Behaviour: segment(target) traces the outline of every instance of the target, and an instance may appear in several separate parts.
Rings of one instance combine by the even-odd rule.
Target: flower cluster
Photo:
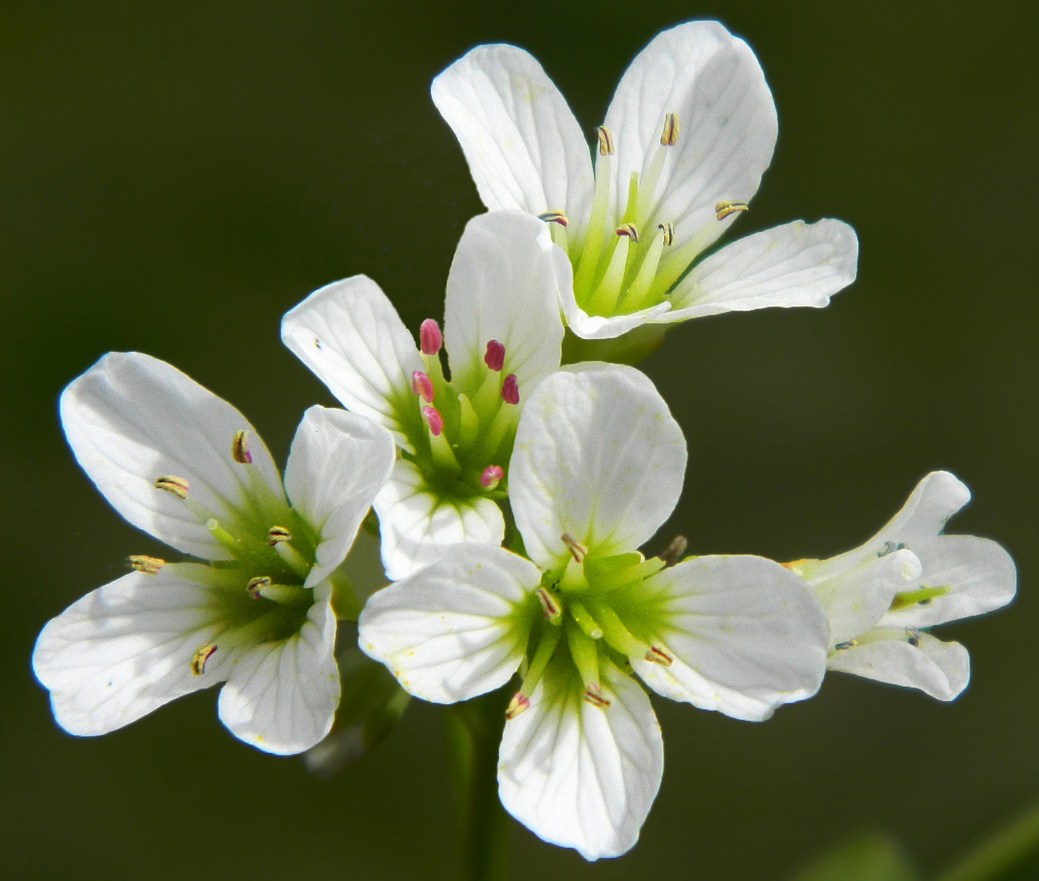
[[[661,782],[664,741],[646,690],[739,720],[766,721],[779,706],[814,696],[829,669],[955,698],[968,683],[967,649],[931,636],[930,627],[1004,606],[1016,592],[1014,563],[998,543],[941,532],[970,495],[947,471],[926,476],[899,514],[862,547],[832,558],[779,563],[754,555],[689,554],[679,537],[656,557],[643,551],[678,504],[688,460],[684,434],[650,379],[633,367],[596,360],[563,365],[566,340],[634,339],[626,358],[685,318],[777,306],[823,306],[856,276],[857,241],[841,220],[798,221],[711,249],[748,206],[771,159],[777,131],[773,99],[752,50],[717,23],[694,21],[655,37],[626,71],[595,138],[595,165],[576,119],[536,60],[515,46],[480,46],[447,68],[432,84],[433,100],[458,138],[487,211],[463,231],[447,280],[443,324],[429,317],[412,334],[375,281],[357,275],[321,288],[285,315],[281,338],[346,409],[307,409],[294,438],[283,479],[258,434],[237,410],[166,363],[141,354],[108,354],[65,389],[60,412],[68,441],[83,470],[122,517],[183,555],[176,562],[136,553],[126,575],[79,600],[43,627],[32,661],[61,727],[78,736],[110,732],[191,691],[222,682],[218,715],[235,736],[264,751],[287,755],[311,749],[330,733],[345,688],[335,654],[337,622],[348,622],[373,670],[385,665],[406,695],[443,705],[500,695],[499,795],[507,811],[542,838],[593,859],[622,855],[636,842]],[[348,556],[357,534],[376,525],[385,578],[372,596],[351,581]]]

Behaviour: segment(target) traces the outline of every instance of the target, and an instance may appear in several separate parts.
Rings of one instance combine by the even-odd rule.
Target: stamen
[[[855,639],[845,641],[838,643],[834,646],[835,650],[840,651],[848,650],[857,646],[859,642]]]
[[[248,447],[247,436],[247,432],[245,429],[236,431],[232,439],[231,454],[234,461],[240,464],[251,464],[253,460]]]
[[[561,540],[573,557],[576,562],[581,563],[589,550],[568,533],[564,533],[561,537]]]
[[[415,370],[412,374],[412,391],[428,403],[432,403],[434,396],[434,387],[428,375],[421,371]]]
[[[436,355],[440,350],[443,344],[442,335],[439,327],[436,321],[431,318],[426,318],[420,326],[420,349],[423,354],[429,356]]]
[[[626,223],[617,228],[615,232],[619,236],[628,236],[632,242],[637,244],[639,240],[638,230],[634,224],[630,223]]]
[[[500,372],[503,368],[505,355],[505,346],[499,341],[493,339],[487,342],[484,358],[484,362],[489,369],[496,372]]]
[[[431,434],[435,437],[440,436],[443,430],[443,420],[436,408],[430,405],[426,405],[421,408],[421,412],[430,429]]]
[[[732,201],[720,201],[715,205],[716,219],[720,221],[735,213],[742,212],[749,210],[749,206],[746,202]]]
[[[677,142],[679,133],[679,125],[677,113],[669,112],[665,116],[662,133],[660,139],[660,144],[664,146],[672,146]]]
[[[914,628],[906,628],[906,638],[909,645],[915,648],[919,647],[920,643],[920,632]]]
[[[669,223],[664,223],[658,224],[657,228],[663,232],[663,242],[664,246],[670,246],[673,244],[674,236],[674,224],[667,222]]]
[[[207,661],[217,650],[217,644],[207,644],[196,650],[190,663],[191,670],[194,676],[199,677],[204,674]]]
[[[540,587],[534,592],[541,606],[544,616],[550,623],[558,625],[561,621],[563,612],[559,603],[549,590],[544,587]]]
[[[669,567],[673,566],[681,560],[684,555],[688,545],[687,539],[681,535],[676,535],[665,549],[658,556],[664,563],[665,567]]]
[[[286,527],[278,525],[273,525],[268,531],[266,538],[266,542],[268,546],[273,547],[282,542],[290,542],[292,539],[292,534]]]
[[[505,716],[506,720],[511,720],[527,710],[530,706],[530,702],[526,695],[521,692],[516,692],[513,696],[505,711]]]
[[[170,475],[158,477],[155,481],[154,486],[158,489],[168,492],[183,500],[187,498],[189,489],[189,484],[187,479]]]
[[[257,600],[261,597],[263,588],[271,586],[272,580],[269,576],[258,576],[249,580],[246,586],[246,591],[252,600]]]
[[[562,210],[551,210],[538,215],[539,219],[545,222],[551,222],[556,223],[565,228],[568,226],[568,217]]]
[[[508,374],[504,379],[501,391],[501,396],[503,401],[508,404],[517,405],[520,399],[517,379],[515,374]]]
[[[605,125],[599,127],[597,131],[599,151],[600,156],[614,155],[615,151],[615,146],[612,134]]]
[[[583,694],[584,700],[593,706],[602,709],[606,709],[611,705],[611,701],[604,695],[600,687],[595,683],[589,683]]]
[[[495,465],[488,465],[481,473],[479,480],[480,484],[486,489],[491,490],[495,489],[504,476],[504,471],[501,466]]]
[[[925,604],[938,597],[946,595],[949,591],[949,587],[932,587],[922,586],[917,590],[898,593],[892,601],[889,611],[894,611],[918,604]]]
[[[571,601],[569,606],[571,615],[576,623],[587,636],[593,640],[599,640],[603,638],[604,632],[602,627],[582,603],[575,601]]]
[[[666,667],[672,666],[674,660],[672,656],[663,650],[656,646],[651,646],[645,655],[645,660]]]
[[[906,545],[902,542],[897,543],[890,541],[886,541],[881,551],[876,555],[880,558],[889,555],[898,551],[906,549]]]
[[[159,558],[145,555],[131,555],[128,559],[130,565],[133,570],[149,575],[157,574],[161,570],[165,564],[164,560]]]

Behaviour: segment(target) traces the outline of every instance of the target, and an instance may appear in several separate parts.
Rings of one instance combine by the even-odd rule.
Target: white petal
[[[675,661],[667,667],[632,656],[633,666],[646,683],[663,696],[721,712],[738,719],[756,721],[768,718],[778,705],[808,698],[817,691],[825,671],[828,628],[821,606],[802,580],[774,562],[751,556],[710,556],[687,560],[646,580],[633,600],[656,609],[656,633],[634,633],[671,654]]]
[[[805,561],[793,570],[802,576],[813,589],[823,606],[830,628],[829,646],[855,638],[875,626],[886,613],[899,592],[911,590],[922,572],[922,567],[917,556],[907,549],[880,556],[870,555],[848,559],[846,555],[826,561]]]
[[[652,383],[645,375],[631,367],[591,363],[561,370],[544,379],[527,402],[521,416],[509,471],[510,496],[515,518],[530,558],[547,569],[566,559],[567,552],[560,538],[565,532],[602,555],[631,551],[650,538],[670,515],[680,495],[687,455],[684,435]]]
[[[564,251],[553,245],[545,223],[520,212],[495,211],[475,218],[468,223],[456,251],[447,282],[444,335],[454,386],[466,392],[479,388],[488,370],[483,360],[487,343],[494,339],[504,344],[506,354],[503,373],[515,373],[521,389],[528,393],[540,378],[559,367],[564,330],[559,310],[560,286],[572,287],[572,270]]]
[[[854,229],[839,220],[825,219],[812,224],[796,221],[746,237],[724,247],[701,262],[679,283],[672,297],[672,310],[659,320],[665,322],[679,321],[732,311],[746,311],[771,307],[826,307],[831,296],[853,282],[857,271],[858,245]]]
[[[961,693],[969,681],[969,656],[967,650],[958,642],[943,642],[926,633],[915,634],[919,644],[917,648],[908,644],[905,629],[884,628],[872,631],[865,641],[854,647],[834,653],[827,662],[829,669],[906,687],[916,688],[939,700],[950,701]]]
[[[577,305],[572,285],[562,289],[562,303],[567,325],[574,334],[585,339],[606,339],[618,337],[643,324],[663,321],[659,317],[670,311],[671,305],[668,301],[633,312],[610,317],[594,315],[590,315]]]
[[[433,81],[431,92],[434,103],[460,142],[481,198],[488,209],[517,209],[537,215],[552,209],[567,212],[575,233],[584,225],[591,204],[592,174],[589,149],[578,124],[562,96],[536,60],[522,49],[506,45],[486,45],[477,47],[449,67]]]
[[[602,690],[611,703],[606,709],[595,707],[582,699],[583,686],[576,676],[566,676],[556,663],[533,692],[530,709],[506,723],[501,746],[498,777],[501,802],[514,817],[547,842],[576,849],[588,860],[621,855],[633,846],[659,788],[663,765],[663,746],[659,726],[646,694],[632,678],[605,662],[602,668]]]
[[[180,551],[211,560],[229,559],[229,552],[215,540],[205,523],[210,516],[222,521],[235,520],[235,510],[257,491],[256,476],[267,486],[271,498],[283,500],[280,477],[266,446],[242,413],[167,363],[139,353],[110,353],[68,386],[61,397],[60,410],[64,430],[77,460],[109,502],[128,521]],[[157,477],[176,476],[189,481],[189,503],[155,487]],[[247,430],[252,465],[241,464],[232,459],[231,446],[236,431]]]
[[[214,589],[189,577],[204,568],[191,563],[166,567],[154,576],[133,572],[84,596],[45,626],[36,643],[32,660],[35,675],[51,692],[52,707],[57,722],[70,733],[83,736],[100,735],[129,724],[175,698],[221,681],[226,675],[228,658],[217,652],[207,663],[205,676],[197,677],[190,672],[194,652],[211,641],[220,628],[219,602],[214,596]]]
[[[396,454],[393,438],[388,431],[370,420],[344,411],[314,406],[307,410],[293,440],[285,475],[285,487],[292,504],[318,533],[319,539],[315,555],[316,561],[307,578],[305,586],[312,587],[327,577],[345,558],[376,494],[388,479]]]
[[[614,135],[613,189],[622,206],[632,172],[640,173],[639,218],[645,222],[674,224],[678,245],[694,236],[707,248],[729,225],[715,219],[715,205],[721,200],[749,202],[757,190],[761,177],[771,160],[777,135],[775,104],[753,51],[716,22],[690,22],[660,33],[634,60],[621,79],[606,116],[606,125]],[[677,113],[680,130],[676,144],[667,148],[659,145],[666,113]],[[644,191],[647,171],[658,151],[665,152],[659,182],[652,197]]]
[[[336,624],[330,601],[331,587],[327,582],[314,589],[314,601],[300,630],[286,638],[249,647],[236,654],[234,665],[220,694],[218,706],[220,718],[236,737],[266,752],[282,755],[299,753],[315,745],[330,731],[340,696],[340,680],[334,654]]]
[[[541,572],[526,559],[491,545],[467,544],[450,547],[443,558],[415,574],[372,595],[359,619],[359,644],[366,653],[387,665],[408,692],[430,702],[449,703],[466,700],[501,687],[513,676],[523,659],[532,615],[538,612],[530,594],[540,584]]]
[[[1016,568],[1009,554],[997,542],[973,536],[944,535],[915,543],[912,548],[924,566],[919,587],[944,587],[948,591],[945,595],[932,598],[925,604],[915,604],[890,613],[881,621],[881,625],[925,627],[985,613],[1004,606],[1012,600],[1016,591]]]
[[[415,344],[392,304],[375,282],[365,276],[354,276],[319,289],[285,315],[282,324],[282,339],[286,346],[310,368],[344,406],[358,414],[372,419],[391,431],[402,448],[412,450],[406,436],[409,419],[419,419],[415,397],[411,390],[411,373],[424,369]]]
[[[486,543],[500,545],[504,537],[504,520],[497,504],[490,499],[481,497],[465,500],[448,499],[437,492],[429,489],[419,468],[408,460],[397,460],[391,478],[376,497],[373,506],[379,518],[383,564],[389,579],[397,580],[440,558],[446,546],[465,542]]]
[[[919,482],[902,508],[863,548],[881,550],[887,542],[909,544],[914,551],[916,543],[932,538],[940,533],[949,519],[970,501],[970,492],[966,485],[949,472],[937,471],[928,474]]]

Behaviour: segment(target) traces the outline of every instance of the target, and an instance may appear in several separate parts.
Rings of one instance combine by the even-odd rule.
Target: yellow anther
[[[165,560],[158,558],[145,555],[131,555],[128,559],[130,565],[133,570],[146,574],[151,575],[157,574],[165,564]]]
[[[599,153],[601,156],[612,155],[615,153],[615,146],[612,134],[605,126],[600,126],[597,133],[598,137]]]
[[[288,542],[292,540],[292,534],[285,526],[275,525],[269,529],[266,540],[268,545],[272,547],[283,542]]]
[[[262,594],[263,589],[270,587],[272,580],[269,576],[258,576],[249,580],[246,586],[246,591],[252,599],[259,599]]]
[[[582,695],[585,701],[594,706],[603,709],[607,708],[611,705],[611,701],[604,695],[600,687],[595,683],[589,683]]]
[[[231,454],[234,461],[240,464],[252,464],[252,457],[248,447],[247,434],[247,430],[237,430],[232,438]]]
[[[668,653],[656,646],[651,646],[644,656],[646,661],[666,667],[670,667],[673,663],[673,657]]]
[[[581,563],[589,550],[568,533],[564,533],[561,537],[561,540],[573,557],[576,562]]]
[[[207,644],[198,649],[194,654],[190,663],[192,674],[198,677],[204,674],[207,661],[217,650],[217,644]]]
[[[169,492],[182,500],[187,498],[189,489],[189,484],[187,479],[175,476],[168,475],[159,477],[155,481],[154,486],[158,489]]]
[[[616,234],[619,236],[626,236],[630,238],[632,242],[637,244],[639,240],[638,231],[635,225],[631,223],[626,223],[616,229]]]
[[[530,700],[521,692],[516,692],[511,699],[505,711],[505,716],[506,720],[511,720],[526,711],[530,706]]]
[[[735,213],[741,212],[749,210],[749,206],[746,202],[730,201],[720,201],[715,205],[716,219],[720,221]]]
[[[669,246],[673,244],[674,236],[674,227],[672,223],[664,223],[658,224],[657,228],[662,231],[663,237],[663,243],[665,246]]]
[[[564,228],[568,226],[568,217],[562,210],[550,210],[538,215],[540,220],[547,222],[553,222],[558,224]]]
[[[660,142],[663,146],[672,146],[677,142],[679,134],[679,124],[677,114],[669,111],[665,116]]]

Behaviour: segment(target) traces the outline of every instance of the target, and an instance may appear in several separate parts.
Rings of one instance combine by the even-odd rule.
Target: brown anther
[[[715,205],[716,219],[720,221],[735,213],[742,212],[749,210],[749,206],[746,202],[732,201],[720,201]]]
[[[601,156],[612,155],[615,153],[615,146],[612,134],[605,126],[600,126],[597,131],[598,139],[599,153]]]
[[[561,540],[570,552],[576,562],[581,563],[587,554],[587,548],[579,543],[577,540],[568,533],[564,533],[561,537]]]
[[[611,705],[611,701],[604,695],[600,687],[595,683],[589,683],[582,695],[585,701],[594,706],[603,709],[607,708]]]
[[[671,667],[675,658],[657,646],[651,646],[644,656],[646,661],[660,665],[664,667]]]
[[[272,579],[268,576],[258,576],[249,580],[245,589],[251,598],[255,600],[261,597],[263,589],[271,585]]]
[[[540,220],[547,222],[551,222],[556,223],[565,228],[568,226],[568,217],[562,210],[550,210],[538,215]]]
[[[183,500],[187,498],[189,489],[189,484],[187,479],[170,475],[158,477],[154,483],[155,488],[168,492]]]
[[[638,230],[634,224],[630,223],[626,223],[617,228],[615,232],[619,236],[628,236],[632,242],[637,244],[639,240]]]
[[[674,237],[674,227],[672,223],[663,223],[658,224],[657,228],[662,231],[663,237],[663,244],[670,247],[673,243]]]
[[[197,677],[204,675],[207,660],[217,651],[217,644],[207,644],[198,649],[193,656],[190,665],[192,673]]]
[[[915,648],[920,646],[920,632],[913,628],[906,628],[906,636],[908,644]]]
[[[505,711],[505,716],[506,720],[511,720],[526,711],[530,706],[530,700],[521,692],[516,692],[511,699]]]
[[[292,533],[284,526],[275,525],[269,529],[266,540],[267,544],[272,547],[283,542],[287,542],[292,540]]]
[[[240,464],[252,464],[252,457],[248,447],[247,430],[237,430],[233,436],[231,448],[231,454],[234,461]]]
[[[540,587],[534,592],[541,606],[546,619],[553,622],[559,621],[562,615],[562,610],[549,590],[543,587]]]
[[[787,569],[795,572],[799,572],[802,566],[807,561],[803,558],[797,560],[781,563],[782,566]]]
[[[846,641],[838,643],[834,646],[835,650],[840,651],[848,650],[857,646],[858,645],[858,641],[854,639]]]
[[[677,142],[679,134],[679,125],[677,113],[669,112],[665,116],[660,142],[663,146],[672,146]]]
[[[156,574],[162,569],[165,564],[164,560],[159,558],[145,555],[131,555],[128,559],[129,564],[133,570],[145,574],[152,575]]]
[[[687,539],[681,535],[676,535],[662,552],[658,556],[664,563],[666,568],[673,566],[679,562],[685,554],[688,544]]]

